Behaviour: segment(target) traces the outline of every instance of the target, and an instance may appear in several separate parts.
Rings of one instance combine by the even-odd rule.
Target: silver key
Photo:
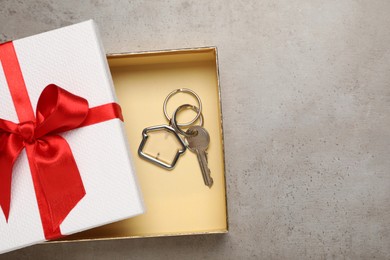
[[[185,133],[189,134],[186,138],[187,143],[189,150],[197,154],[198,161],[202,172],[203,178],[205,185],[210,188],[213,184],[213,180],[211,176],[211,172],[208,166],[207,152],[206,151],[210,142],[210,138],[208,133],[204,127],[198,126],[191,126]]]

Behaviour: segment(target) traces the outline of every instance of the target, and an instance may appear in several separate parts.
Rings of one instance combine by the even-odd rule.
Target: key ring
[[[180,133],[182,135],[187,137],[192,136],[197,133],[187,133],[181,129],[176,119],[178,112],[179,112],[184,109],[191,109],[200,114],[200,126],[204,127],[203,126],[203,115],[198,107],[188,104],[184,104],[180,106],[174,111],[172,118],[170,119],[170,123],[174,129]],[[197,117],[195,120],[196,121]]]
[[[198,104],[199,108],[196,108],[198,107],[187,104],[186,105],[187,107],[192,106],[194,111],[198,113],[197,114],[190,122],[180,124],[179,122],[178,124],[175,118],[175,125],[179,127],[180,126],[188,126],[194,123],[201,115],[202,107],[202,103],[200,97],[193,91],[189,89],[185,88],[181,88],[179,89],[173,90],[165,99],[163,104],[163,108],[164,114],[168,121],[171,122],[171,119],[168,114],[167,109],[167,104],[169,99],[174,95],[180,92],[187,93],[191,95],[197,99]],[[179,132],[182,131],[178,129]]]

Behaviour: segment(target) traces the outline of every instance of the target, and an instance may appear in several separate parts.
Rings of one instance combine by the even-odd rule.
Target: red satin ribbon
[[[0,118],[0,204],[7,221],[9,217],[11,198],[12,169],[15,162],[22,150],[26,148],[27,155],[45,236],[47,240],[61,237],[60,225],[69,213],[85,195],[85,191],[79,171],[70,147],[66,140],[58,134],[67,131],[117,118],[123,121],[120,106],[115,103],[111,103],[89,109],[87,100],[71,93],[53,84],[49,85],[44,89],[39,98],[35,116],[29,98],[15,50],[12,42],[0,44],[0,58],[7,82],[20,123],[14,123]]]

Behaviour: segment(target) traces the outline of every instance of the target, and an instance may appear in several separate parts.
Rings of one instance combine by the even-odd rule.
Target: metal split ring
[[[193,107],[192,109],[196,112],[197,112],[197,115],[190,121],[186,123],[177,123],[176,118],[175,121],[175,125],[179,127],[180,126],[188,126],[193,124],[201,116],[202,108],[202,103],[200,97],[193,91],[189,89],[185,88],[179,88],[181,89],[176,89],[174,90],[170,93],[168,95],[165,99],[163,104],[163,108],[164,114],[167,119],[169,122],[173,121],[169,116],[167,110],[167,104],[169,99],[174,95],[180,92],[187,93],[191,95],[196,98],[198,103],[198,107],[191,105],[187,104],[180,106],[182,107],[184,106],[188,108]],[[177,109],[175,112],[179,111]],[[178,127],[178,131],[180,131],[179,129]]]
[[[203,116],[199,108],[193,105],[188,104],[184,104],[180,106],[174,111],[172,118],[170,119],[170,123],[175,130],[182,135],[187,137],[192,136],[197,133],[188,133],[182,130],[177,122],[177,115],[181,110],[186,109],[191,109],[199,114],[200,116],[196,118],[194,122],[199,118],[199,125],[203,127]]]

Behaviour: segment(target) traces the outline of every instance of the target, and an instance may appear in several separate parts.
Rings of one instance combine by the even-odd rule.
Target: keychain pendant
[[[156,126],[153,126],[145,128],[142,133],[142,138],[143,138],[139,147],[138,152],[139,156],[144,159],[155,164],[156,165],[164,168],[170,170],[172,170],[175,166],[179,158],[186,150],[186,146],[184,142],[180,137],[175,130],[175,129],[168,125],[160,125]],[[144,152],[145,145],[146,145],[149,139],[149,133],[154,132],[160,132],[163,131],[173,135],[177,140],[180,146],[171,162],[167,162],[159,158],[159,154],[158,153],[155,157],[149,154]]]

